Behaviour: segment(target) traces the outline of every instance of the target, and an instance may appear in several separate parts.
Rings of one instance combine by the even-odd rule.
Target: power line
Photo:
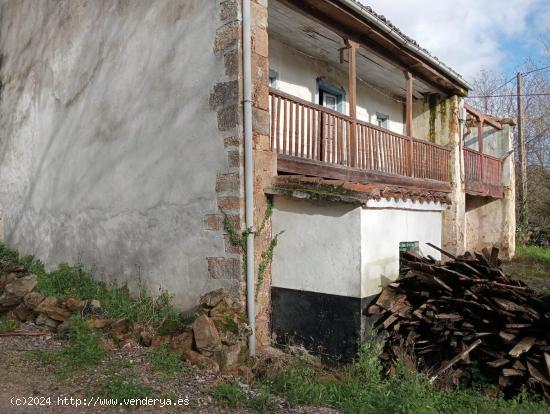
[[[524,76],[529,74],[535,72],[543,70],[548,69],[550,68],[550,65],[542,68],[540,68],[534,69],[525,73],[523,73]]]
[[[535,96],[550,96],[550,93],[533,93],[529,94],[524,94],[520,95],[516,94],[493,95],[488,95],[468,96],[467,98],[471,99],[482,98],[488,98],[509,97],[515,97],[520,96],[524,97]]]
[[[507,81],[501,85],[495,88],[490,92],[491,94],[495,92],[505,86],[517,78],[516,77],[515,75]],[[545,67],[533,69],[533,70],[523,73],[524,76],[535,72],[545,70],[550,68],[550,65]]]

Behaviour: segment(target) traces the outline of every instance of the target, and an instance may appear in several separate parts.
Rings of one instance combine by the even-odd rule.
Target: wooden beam
[[[483,154],[483,127],[484,119],[485,118],[481,117],[478,122],[478,150],[480,154]],[[484,179],[484,160],[482,156],[481,161],[481,167],[480,165],[481,173],[481,180],[483,183]]]
[[[493,185],[480,182],[473,182],[467,180],[465,183],[465,190],[466,194],[470,195],[477,196],[489,197],[497,199],[502,199],[504,196],[503,189],[503,185]]]
[[[503,127],[500,122],[494,120],[489,117],[484,116],[484,114],[471,106],[465,103],[464,106],[467,112],[475,116],[479,121],[482,117],[484,119],[484,123],[490,125],[495,128],[502,131]]]
[[[427,83],[450,94],[466,95],[466,90],[454,80],[429,63],[424,61],[414,52],[406,50],[402,45],[382,31],[369,25],[364,19],[335,0],[280,0],[285,4],[315,20],[343,38],[351,38],[365,48],[381,58],[403,70],[411,70],[417,79],[421,79]]]
[[[348,47],[348,56],[349,66],[348,75],[349,115],[351,119],[350,134],[349,138],[350,152],[351,157],[350,164],[352,167],[356,167],[357,155],[358,154],[357,147],[357,141],[356,137],[357,133],[356,100],[356,51],[359,44],[346,38],[345,42]]]
[[[483,130],[484,118],[480,118],[478,122],[478,138],[477,136],[478,144],[478,150],[482,155],[483,153]]]
[[[391,185],[420,188],[449,193],[451,190],[451,186],[449,182],[445,182],[427,179],[414,178],[370,170],[365,170],[332,164],[311,160],[302,159],[278,154],[278,172],[340,180],[363,183],[379,183]]]
[[[413,134],[413,77],[411,73],[405,70],[405,78],[407,83],[406,90],[406,135],[412,138]]]
[[[405,135],[410,138],[412,138],[413,134],[413,116],[412,112],[413,108],[413,75],[408,71],[404,72],[407,85],[406,88],[406,97],[405,116],[405,120],[406,128]],[[407,164],[408,170],[408,174],[411,178],[414,174],[413,161],[413,144],[412,139],[409,138],[408,145]]]

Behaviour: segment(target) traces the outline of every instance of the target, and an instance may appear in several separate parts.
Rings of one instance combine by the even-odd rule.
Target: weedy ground
[[[363,345],[354,363],[340,366],[327,366],[311,358],[291,357],[283,362],[268,358],[248,361],[257,374],[251,385],[229,374],[210,374],[198,371],[180,361],[179,357],[163,345],[156,350],[137,346],[106,351],[102,345],[103,334],[90,330],[82,318],[77,317],[64,337],[0,337],[0,412],[23,412],[9,404],[10,397],[30,395],[53,396],[65,395],[122,399],[153,397],[175,401],[179,398],[189,398],[189,407],[122,407],[135,412],[183,412],[206,413],[225,412],[276,413],[382,413],[386,414],[471,413],[533,414],[550,412],[550,407],[526,392],[511,400],[505,400],[492,388],[483,383],[473,387],[442,390],[431,385],[425,376],[398,364],[394,376],[384,377],[378,356],[382,345],[379,341],[371,341]],[[80,266],[63,265],[48,273],[42,264],[31,257],[21,257],[14,251],[0,244],[0,271],[16,264],[27,268],[38,277],[38,289],[46,295],[75,296],[85,299],[99,299],[106,314],[114,318],[126,317],[133,321],[160,326],[169,319],[185,324],[185,318],[175,310],[167,292],[156,299],[149,297],[143,288],[137,296],[131,296],[126,288],[98,282]],[[517,260],[508,265],[516,269],[523,264],[547,269],[550,265],[550,255],[547,250],[520,247]],[[59,413],[102,413],[119,412],[121,407],[56,407]],[[0,334],[26,328],[13,321],[4,320],[0,322]]]
[[[512,260],[503,264],[503,268],[505,272],[514,278],[523,280],[533,288],[546,292],[550,292],[550,247],[545,247],[518,245],[516,248],[516,255]]]

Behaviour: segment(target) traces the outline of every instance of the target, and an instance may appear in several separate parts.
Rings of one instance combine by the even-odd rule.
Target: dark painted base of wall
[[[324,359],[334,362],[350,362],[356,354],[360,340],[364,339],[366,325],[369,323],[363,314],[373,297],[363,298],[358,298],[272,287],[272,331],[277,345],[301,345],[312,353],[319,355]]]

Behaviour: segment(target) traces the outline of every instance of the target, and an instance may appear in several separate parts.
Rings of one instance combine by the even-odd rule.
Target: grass
[[[180,359],[178,354],[170,350],[168,344],[164,342],[158,349],[154,350],[149,353],[149,359],[153,370],[162,372],[169,375],[173,375],[184,370],[185,366]]]
[[[104,352],[100,346],[100,334],[91,330],[82,318],[74,318],[68,331],[69,345],[61,349],[53,351],[33,351],[31,355],[43,363],[55,366],[57,374],[62,377],[65,377],[73,371],[80,369],[97,365],[103,360]]]
[[[503,266],[504,270],[514,278],[521,279],[550,279],[550,247],[544,247],[521,245],[516,246],[516,254],[513,260],[504,264]]]
[[[102,385],[98,391],[103,398],[114,399],[118,400],[119,405],[129,404],[129,399],[141,399],[149,397],[153,394],[153,389],[149,387],[136,382],[127,374],[120,374],[108,379],[103,385]]]
[[[338,370],[338,375],[312,367],[304,363],[262,380],[265,387],[273,393],[278,393],[287,399],[290,404],[328,406],[346,413],[430,414],[449,413],[458,414],[481,413],[524,414],[547,413],[549,409],[547,405],[523,394],[512,400],[507,400],[486,396],[479,391],[458,389],[447,391],[439,390],[432,386],[424,375],[409,371],[405,366],[397,364],[396,374],[389,378],[381,378],[382,367],[378,358],[380,346],[372,342],[363,347],[356,362]]]
[[[233,382],[223,382],[218,385],[210,390],[209,393],[212,397],[216,399],[218,403],[222,406],[235,409],[245,407],[247,400],[246,394],[241,387],[237,384]]]
[[[0,333],[5,333],[12,332],[19,328],[19,322],[14,320],[0,320]]]
[[[278,408],[270,391],[270,389],[259,384],[257,389],[249,395],[235,382],[222,382],[208,392],[217,402],[220,406],[234,409],[247,408],[253,412],[264,414],[274,413],[278,412]]]
[[[75,296],[85,300],[96,299],[100,301],[102,309],[106,316],[112,318],[127,318],[134,322],[153,325],[157,327],[169,320],[177,321],[181,319],[179,312],[172,306],[172,297],[164,290],[157,298],[153,298],[148,295],[144,286],[140,283],[138,296],[132,297],[127,288],[98,281],[80,265],[71,266],[67,264],[62,264],[51,272],[47,272],[40,261],[31,256],[22,256],[4,244],[0,244],[0,272],[14,266],[23,266],[31,273],[36,274],[38,281],[36,289],[46,296],[56,296],[60,297]]]

